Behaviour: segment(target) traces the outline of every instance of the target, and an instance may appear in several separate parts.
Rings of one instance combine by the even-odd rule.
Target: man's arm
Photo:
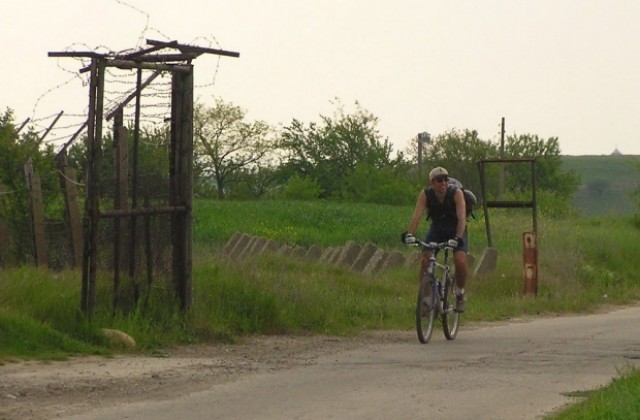
[[[420,193],[417,199],[416,205],[411,221],[406,231],[414,236],[416,231],[418,226],[427,206],[427,200],[426,195],[423,188]]]

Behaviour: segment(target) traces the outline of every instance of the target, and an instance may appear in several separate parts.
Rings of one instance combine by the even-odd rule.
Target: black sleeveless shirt
[[[456,207],[454,195],[457,188],[449,186],[446,191],[442,202],[439,201],[432,187],[425,188],[425,192],[427,199],[427,220],[431,219],[434,225],[445,226],[456,226],[458,222],[456,211]]]

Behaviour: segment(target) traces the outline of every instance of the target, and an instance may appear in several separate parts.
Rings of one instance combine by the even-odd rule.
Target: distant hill
[[[629,155],[613,154],[611,155],[589,156],[562,156],[563,170],[574,170],[581,178],[582,183],[577,191],[573,201],[574,206],[579,209],[581,214],[587,216],[624,214],[623,215],[638,213],[638,204],[629,194],[640,185],[640,155]]]

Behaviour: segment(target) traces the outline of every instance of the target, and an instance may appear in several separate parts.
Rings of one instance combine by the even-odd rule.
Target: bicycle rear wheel
[[[434,289],[435,280],[428,276],[424,276],[421,281],[418,294],[416,308],[416,330],[420,343],[425,344],[430,340],[432,334],[437,308],[436,304],[437,294]]]
[[[447,275],[445,283],[445,289],[443,299],[443,311],[441,317],[445,337],[449,340],[454,340],[458,332],[460,312],[455,312],[456,298],[454,290],[454,285],[452,279]]]

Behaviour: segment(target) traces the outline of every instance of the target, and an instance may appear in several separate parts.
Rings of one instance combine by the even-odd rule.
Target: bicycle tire
[[[420,343],[424,344],[428,343],[432,335],[437,309],[436,301],[438,294],[434,289],[435,285],[435,280],[426,275],[421,281],[418,293],[416,308],[416,329],[418,338]],[[424,304],[425,302],[429,302],[429,306],[427,309]]]
[[[457,334],[459,327],[460,313],[455,311],[456,299],[453,282],[447,274],[443,299],[443,311],[441,315],[441,318],[444,334],[447,340],[454,340]]]

